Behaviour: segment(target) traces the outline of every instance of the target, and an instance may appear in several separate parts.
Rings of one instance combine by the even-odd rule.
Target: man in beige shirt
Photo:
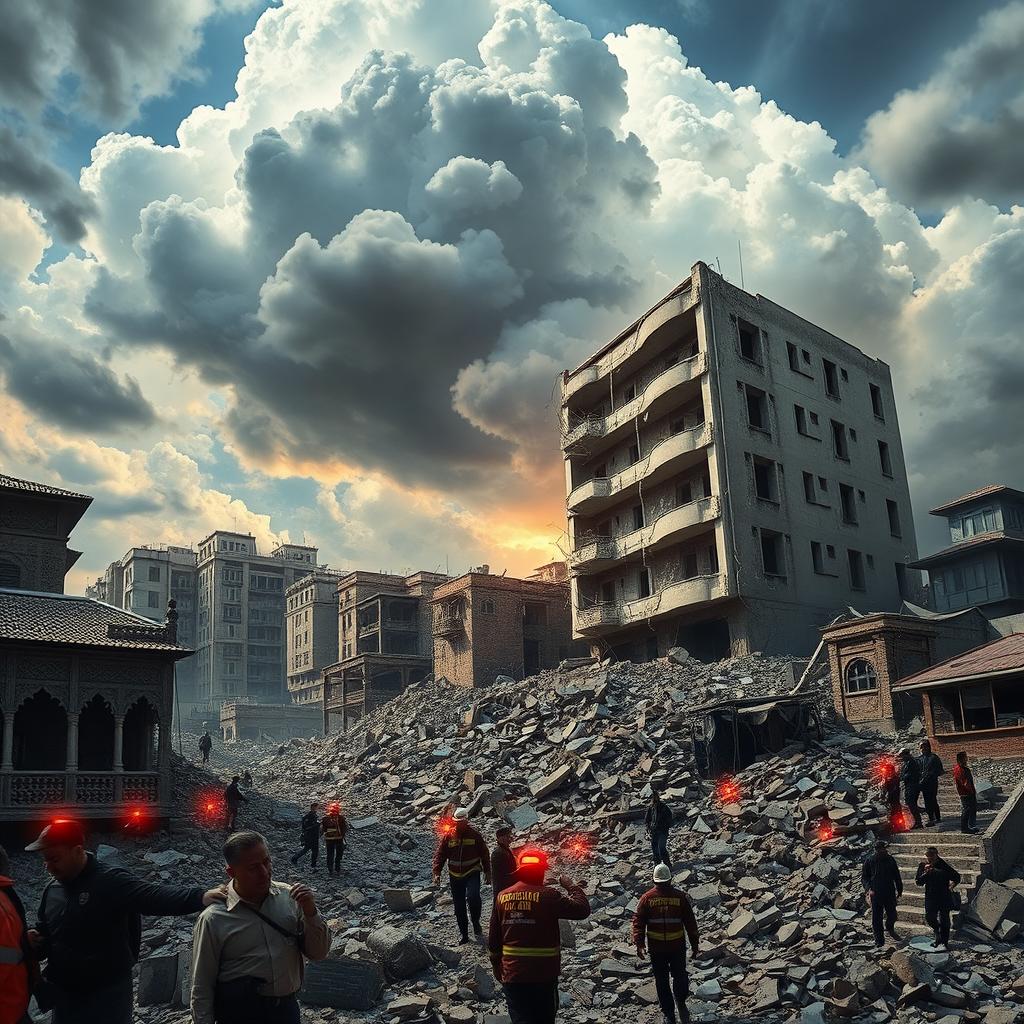
[[[296,993],[302,984],[304,956],[316,961],[326,957],[330,947],[330,932],[317,910],[312,892],[306,885],[273,882],[271,860],[265,839],[255,831],[231,834],[223,848],[229,878],[226,903],[208,907],[195,924],[192,969],[191,1008],[194,1024],[299,1024],[300,1016]]]

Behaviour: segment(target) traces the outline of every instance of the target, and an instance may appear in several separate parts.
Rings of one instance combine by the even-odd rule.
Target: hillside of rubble
[[[356,1020],[499,1024],[507,1019],[482,946],[459,946],[446,884],[434,889],[429,872],[437,822],[456,805],[467,805],[489,841],[499,821],[513,823],[519,841],[541,842],[555,855],[555,871],[580,878],[593,907],[592,917],[565,930],[560,1021],[652,1024],[661,1019],[648,966],[637,959],[628,934],[632,907],[649,884],[652,860],[642,818],[654,784],[677,816],[670,842],[677,882],[689,891],[701,928],[700,956],[690,966],[692,1016],[703,1021],[813,1022],[840,1019],[1012,1023],[1024,1004],[1024,961],[1016,917],[1024,922],[1024,881],[986,921],[974,920],[948,950],[937,951],[912,923],[899,923],[900,942],[875,951],[860,878],[860,864],[887,825],[872,779],[872,764],[883,748],[881,741],[852,734],[833,723],[827,679],[811,672],[803,690],[818,702],[824,735],[791,745],[737,773],[726,804],[695,768],[687,711],[710,701],[782,696],[793,691],[794,674],[788,660],[752,656],[706,666],[680,651],[652,664],[585,664],[471,691],[427,680],[365,718],[347,733],[282,744],[216,743],[208,772],[198,766],[197,736],[184,736],[176,769],[177,812],[169,835],[101,838],[104,854],[150,877],[212,884],[221,877],[219,822],[206,811],[230,776],[248,769],[255,780],[238,825],[263,831],[271,845],[277,878],[311,881],[335,937],[330,961],[308,969],[303,1021]],[[189,1019],[180,1006],[191,926],[188,920],[147,921],[140,992],[139,1020],[168,1024]],[[342,877],[327,879],[322,856],[317,872],[288,858],[299,847],[298,817],[311,801],[340,800],[351,824]],[[39,865],[24,854],[15,865],[39,886]]]

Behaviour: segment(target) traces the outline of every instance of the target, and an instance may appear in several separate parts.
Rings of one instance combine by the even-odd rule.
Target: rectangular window
[[[799,357],[799,353],[797,347],[793,344],[787,341],[787,351],[790,368],[795,372],[802,373]]]
[[[801,405],[794,405],[794,411],[797,430],[799,434],[810,437],[813,436],[809,431],[806,410]]]
[[[882,395],[881,390],[876,384],[869,384],[872,408],[874,416],[879,420],[884,422],[884,409],[882,401]]]
[[[688,551],[683,553],[681,567],[682,579],[691,579],[696,577],[698,573],[697,555],[695,551]]]
[[[766,575],[780,577],[785,577],[785,565],[782,534],[770,530],[760,529],[760,536],[763,570]]]
[[[817,504],[817,495],[815,485],[815,479],[813,474],[805,472],[802,474],[805,498],[808,504]]]
[[[857,516],[857,512],[854,493],[854,489],[848,485],[840,483],[839,485],[842,519],[845,524],[856,525],[858,521]]]
[[[718,553],[716,545],[712,544],[707,549],[708,564],[709,574],[717,574],[719,571]]]
[[[156,592],[148,592],[148,607],[154,609],[159,607],[160,603],[160,595]]]
[[[827,544],[826,547],[826,553],[828,558],[834,560],[836,556],[835,548],[833,545]]]
[[[809,351],[805,350],[801,350],[802,360],[804,364],[809,366],[811,363],[811,356]]]
[[[690,480],[685,480],[676,484],[675,495],[675,505],[678,507],[688,504],[693,500]]]
[[[836,399],[840,399],[839,378],[836,364],[828,360],[822,359],[824,379],[825,391],[828,396]]]
[[[222,605],[223,619],[227,622],[241,622],[241,608],[237,605],[226,605]]]
[[[894,563],[894,566],[898,589],[898,593],[901,598],[905,599],[910,598],[908,573],[906,565],[902,563]]]
[[[844,425],[832,419],[831,424],[834,454],[838,458],[845,461],[849,461],[849,452],[846,429]]]
[[[643,528],[645,524],[644,510],[642,504],[635,505],[632,510],[633,520],[633,529],[638,530]]]
[[[777,475],[777,465],[770,460],[754,457],[752,460],[754,477],[755,493],[758,498],[771,501],[778,502],[779,498]]]
[[[848,561],[851,589],[858,590],[865,590],[865,585],[863,558],[861,552],[852,549],[848,549]]]
[[[645,598],[650,596],[652,592],[651,570],[648,568],[642,568],[638,575],[638,594],[639,598]]]
[[[746,399],[748,422],[750,426],[763,431],[770,431],[767,396],[763,390],[744,385]]]
[[[878,449],[881,472],[884,476],[892,478],[893,474],[889,445],[883,441],[878,441]]]
[[[602,463],[594,467],[593,476],[595,478],[603,478],[607,477],[607,467],[606,463]]]
[[[810,412],[809,415],[810,422],[812,426],[819,426],[819,419],[818,414],[814,412]]]
[[[739,321],[738,326],[740,353],[743,358],[761,366],[761,342],[759,329],[744,321]]]
[[[828,487],[827,478],[818,476],[818,480],[819,488],[823,493],[827,493]]]
[[[810,541],[813,569],[816,574],[825,574],[823,552],[821,543],[814,541]]]
[[[890,533],[893,537],[900,538],[902,535],[898,506],[896,502],[887,498],[886,503]]]
[[[620,398],[620,406],[634,400],[636,393],[636,387],[634,382],[624,388],[622,396]]]
[[[150,566],[148,570],[148,577],[150,582],[160,582],[161,576],[161,570],[159,566]]]
[[[639,445],[636,443],[630,444],[628,461],[629,465],[633,465],[640,461],[640,452]]]

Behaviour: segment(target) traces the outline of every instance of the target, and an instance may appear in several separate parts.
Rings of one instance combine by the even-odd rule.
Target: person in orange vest
[[[517,864],[516,881],[498,895],[490,923],[488,947],[495,977],[503,986],[511,1024],[554,1024],[559,1006],[558,985],[561,965],[560,919],[581,920],[590,916],[591,908],[583,889],[566,876],[559,877],[559,883],[566,893],[544,884],[548,861],[544,851],[527,848],[520,852]]]
[[[328,876],[340,875],[342,858],[344,851],[347,832],[347,820],[341,812],[340,803],[332,802],[328,806],[320,825],[320,830],[324,837],[325,841]]]
[[[666,1024],[676,1024],[678,1011],[678,1022],[686,1024],[691,1019],[685,1002],[688,993],[684,933],[688,938],[696,958],[699,939],[697,923],[691,906],[685,894],[671,885],[671,871],[665,864],[658,864],[653,875],[654,886],[641,897],[632,921],[632,935],[638,956],[644,957],[648,950],[654,974],[657,993]]]
[[[433,859],[433,877],[435,885],[439,884],[443,865],[448,864],[450,889],[454,903],[454,910],[461,937],[460,944],[468,943],[468,925],[471,917],[475,935],[479,937],[483,934],[480,920],[482,908],[481,893],[481,874],[490,885],[490,854],[487,844],[480,832],[469,824],[468,809],[460,808],[455,811],[453,826],[443,832]]]
[[[28,929],[24,908],[15,891],[13,881],[10,877],[10,863],[6,851],[0,845],[0,1024],[29,1024],[28,1010],[31,982],[39,972],[28,940]]]

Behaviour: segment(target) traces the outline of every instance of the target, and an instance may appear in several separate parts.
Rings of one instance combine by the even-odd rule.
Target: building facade
[[[99,576],[93,583],[87,585],[85,589],[85,596],[118,607],[123,607],[123,579],[124,571],[120,560],[109,563],[103,575]]]
[[[323,694],[322,670],[338,661],[339,644],[338,611],[338,584],[341,578],[340,573],[318,568],[309,575],[298,580],[286,591],[287,685],[292,704],[321,706]]]
[[[928,572],[932,606],[939,613],[977,606],[1000,634],[1024,629],[1024,492],[1002,485],[988,485],[931,510],[930,514],[947,519],[952,546],[914,562],[912,566]]]
[[[530,579],[517,579],[474,571],[442,584],[435,589],[433,597],[434,676],[447,678],[453,684],[468,687],[492,684],[500,674],[518,680],[535,675],[543,669],[556,668],[559,662],[582,651],[573,643],[569,584]]]
[[[909,493],[889,367],[760,295],[748,294],[697,262],[687,280],[562,381],[562,412],[575,636],[588,639],[594,651],[636,660],[651,659],[679,644],[704,660],[755,650],[783,654],[808,654],[818,642],[818,631],[845,605],[895,611],[912,591],[907,567],[917,556]]]
[[[323,671],[324,732],[346,730],[365,714],[431,673],[433,666],[433,615],[431,601],[436,587],[448,580],[446,575],[421,571],[406,577],[355,570],[343,576],[338,585],[338,633],[339,661]]]
[[[303,545],[280,545],[268,555],[259,554],[254,536],[218,530],[199,543],[197,561],[197,607],[196,701],[209,703],[211,707],[231,698],[249,699],[258,702],[287,703],[285,593],[295,581],[310,574],[317,566],[317,548]]]

